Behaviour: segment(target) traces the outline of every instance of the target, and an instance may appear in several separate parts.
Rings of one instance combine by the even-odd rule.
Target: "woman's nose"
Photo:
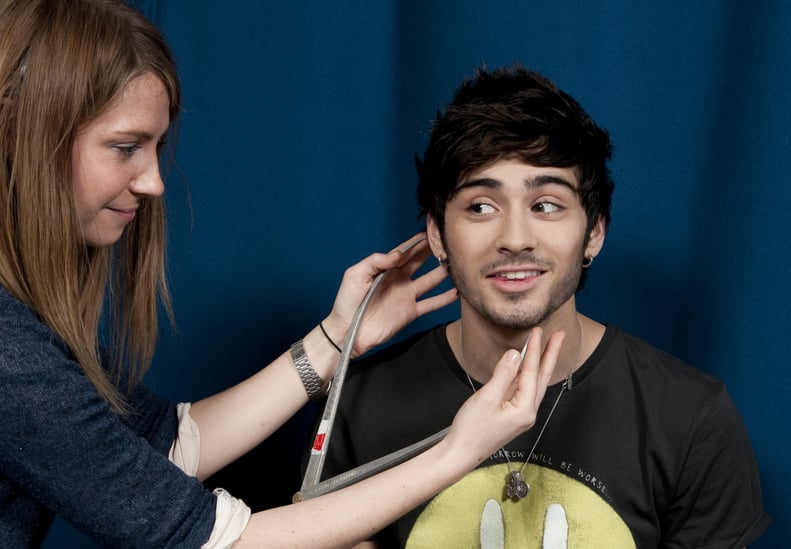
[[[162,179],[158,160],[149,164],[148,168],[131,182],[130,189],[134,194],[149,197],[156,197],[161,196],[164,192],[164,183]]]

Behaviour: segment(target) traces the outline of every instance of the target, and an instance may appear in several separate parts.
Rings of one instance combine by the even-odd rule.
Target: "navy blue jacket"
[[[0,547],[39,547],[56,514],[108,547],[199,547],[208,539],[214,523],[216,498],[197,481],[169,462],[166,455],[178,431],[175,405],[160,400],[142,386],[129,399],[133,412],[126,419],[113,412],[84,374],[62,339],[44,324],[36,313],[0,287],[0,484]]]

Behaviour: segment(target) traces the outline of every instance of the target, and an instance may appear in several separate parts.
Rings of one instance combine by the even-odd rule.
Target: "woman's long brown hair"
[[[140,381],[151,362],[157,335],[158,302],[172,319],[165,269],[166,226],[163,199],[148,199],[116,245],[101,249],[85,246],[75,211],[72,178],[72,147],[78,132],[115,102],[130,81],[148,71],[158,76],[169,93],[171,122],[179,111],[180,87],[173,58],[161,34],[141,14],[115,0],[10,0],[0,4],[0,284],[35,311],[65,341],[85,373],[113,409],[126,414],[125,393]],[[112,353],[106,362],[100,355],[100,344],[106,344]],[[110,332],[100,341],[100,324]],[[107,323],[101,322],[106,311]]]

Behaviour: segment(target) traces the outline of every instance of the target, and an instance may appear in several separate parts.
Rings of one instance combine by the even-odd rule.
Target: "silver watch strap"
[[[313,401],[322,399],[326,394],[323,381],[311,365],[308,357],[305,352],[302,338],[290,346],[290,353],[295,366],[309,399]]]

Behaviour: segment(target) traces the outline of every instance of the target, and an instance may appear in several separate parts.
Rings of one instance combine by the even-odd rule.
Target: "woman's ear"
[[[432,253],[442,265],[447,262],[447,257],[439,228],[435,220],[431,214],[427,214],[426,231],[429,243]]]

